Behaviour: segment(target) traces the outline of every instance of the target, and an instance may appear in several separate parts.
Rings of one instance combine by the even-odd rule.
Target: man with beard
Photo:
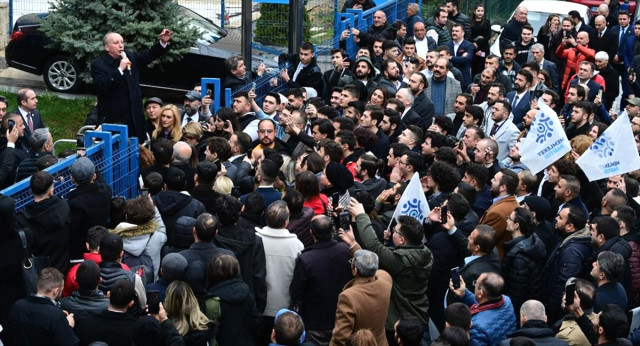
[[[496,72],[496,82],[501,83],[507,92],[511,91],[512,85],[511,87],[511,82],[508,77],[500,73],[500,57],[493,54],[489,54],[485,59],[485,63],[484,68],[493,68]],[[473,78],[473,83],[479,84],[481,79],[481,73],[477,73]]]
[[[551,254],[543,271],[542,288],[542,297],[544,297],[549,320],[556,321],[562,316],[561,302],[565,291],[565,285],[568,279],[573,277],[582,278],[588,275],[593,252],[592,241],[586,217],[580,208],[574,205],[569,205],[562,208],[555,219],[555,227],[563,236],[561,242]]]
[[[571,115],[570,124],[566,127],[565,131],[569,140],[579,135],[587,135],[590,129],[589,118],[592,113],[593,113],[593,109],[590,102],[585,101],[581,101],[573,105],[573,110]]]
[[[377,139],[376,145],[372,151],[376,157],[382,157],[388,152],[389,144],[389,139],[379,127],[379,125],[382,121],[384,114],[382,110],[379,106],[371,105],[367,105],[361,117],[360,126],[371,132],[376,135]]]
[[[374,66],[369,58],[363,56],[356,59],[354,65],[354,71],[355,76],[344,76],[341,78],[340,85],[345,86],[343,85],[353,84],[357,85],[361,91],[360,96],[366,91],[366,95],[370,95],[378,85],[374,80],[376,75]]]
[[[467,108],[473,104],[473,99],[471,95],[466,93],[460,93],[456,98],[454,105],[454,112],[446,115],[450,119],[452,120],[454,128],[448,135],[456,136],[463,123],[463,119]]]
[[[425,67],[427,67],[423,70],[419,72],[423,74],[424,74],[426,78],[431,78],[433,75],[433,69],[435,65],[435,63],[440,56],[439,52],[435,51],[429,51],[426,56],[425,63]]]
[[[478,223],[491,226],[495,230],[497,242],[496,244],[501,260],[504,254],[503,248],[504,242],[509,240],[511,234],[506,232],[507,218],[519,205],[514,196],[519,182],[517,174],[507,169],[501,169],[491,180],[491,193],[494,198],[493,203],[486,211]]]
[[[356,188],[367,192],[375,199],[384,191],[387,185],[387,181],[383,178],[377,178],[378,162],[377,157],[368,154],[364,154],[358,158],[354,169],[355,171],[355,177],[360,181],[355,181],[354,184]]]
[[[405,65],[411,61],[410,58],[415,58],[418,62],[417,70],[422,70],[426,68],[425,59],[419,56],[416,51],[416,42],[412,37],[408,37],[404,39],[402,46],[402,54],[397,57],[396,60],[399,63]],[[435,42],[433,42],[433,49],[435,49]]]
[[[519,64],[514,60],[516,55],[515,50],[515,46],[511,45],[506,45],[502,52],[502,61],[499,66],[498,71],[510,81],[510,88],[514,88],[514,81],[517,73],[521,68]]]
[[[508,155],[508,159],[502,161],[501,166],[514,172],[519,173],[525,170],[528,170],[527,166],[520,162],[521,156],[519,151],[521,142],[517,141],[514,145],[509,151]]]
[[[538,78],[540,71],[539,65],[533,62],[528,62],[522,65],[522,69],[531,73],[532,75],[532,81],[529,88],[531,92],[531,100],[536,99],[541,96],[544,91],[549,90],[547,86],[540,82]]]
[[[384,134],[388,137],[389,143],[393,143],[397,142],[397,138],[401,132],[400,128],[401,124],[400,114],[396,109],[388,108],[383,111],[384,116],[380,124],[380,128]],[[404,106],[401,107],[404,109]]]
[[[531,95],[530,86],[533,80],[531,72],[524,70],[520,70],[517,74],[514,83],[514,90],[513,90],[505,95],[505,99],[510,103],[513,116],[513,123],[517,124],[521,123],[523,118],[527,111],[531,109],[530,103]]]
[[[276,92],[270,92],[263,98],[263,105],[262,110],[255,101],[255,93],[249,94],[252,105],[253,112],[255,112],[259,119],[270,119],[277,123],[279,120],[280,112],[278,112],[279,96]],[[284,131],[280,125],[276,126],[277,136],[280,140],[284,135]]]
[[[562,108],[559,113],[559,119],[564,128],[566,122],[572,118],[573,106],[577,103],[586,99],[586,92],[584,87],[580,85],[573,85],[569,86],[565,105]]]
[[[376,11],[373,16],[373,25],[369,27],[366,32],[360,31],[354,28],[351,29],[351,34],[354,35],[354,41],[362,46],[363,45],[372,45],[375,37],[379,37],[390,40],[394,40],[396,36],[395,31],[387,22],[387,18],[385,12],[381,11]]]
[[[448,19],[456,23],[461,25],[464,29],[464,35],[469,38],[472,37],[472,32],[471,28],[470,19],[467,15],[464,14],[459,11],[459,5],[458,0],[453,0],[451,1],[446,1],[446,8],[448,12]]]
[[[201,104],[200,98],[200,94],[195,91],[191,90],[186,93],[184,100],[182,123],[183,128],[188,122],[193,121],[198,122],[207,121],[208,117],[205,116],[199,112]]]
[[[511,109],[510,104],[505,100],[499,100],[494,103],[492,114],[492,118],[493,124],[488,134],[491,138],[495,140],[498,146],[498,151],[495,155],[499,162],[503,160],[507,157],[510,150],[515,144],[520,133],[516,125],[512,121],[509,116]]]
[[[416,22],[413,27],[415,44],[415,49],[417,56],[425,60],[428,52],[435,50],[437,46],[435,41],[432,37],[426,36],[426,31],[425,24],[421,22]]]
[[[484,110],[484,122],[481,127],[484,132],[488,134],[491,130],[493,126],[492,113],[493,115],[493,107],[496,101],[504,98],[504,88],[500,83],[494,82],[490,87],[488,92],[486,101],[478,105]]]
[[[475,104],[480,104],[485,101],[486,101],[488,92],[490,87],[496,80],[496,76],[497,74],[495,69],[488,67],[483,70],[479,79],[479,83],[473,83],[467,88],[467,92],[471,93],[474,97],[473,102]]]
[[[464,38],[465,33],[462,25],[457,23],[453,25],[451,31],[452,41],[447,43],[452,56],[450,60],[454,66],[455,66],[463,73],[464,82],[462,87],[464,88],[471,83],[471,61],[474,55],[474,48],[472,43]]]
[[[435,115],[443,115],[453,112],[453,106],[457,95],[461,93],[461,87],[458,81],[451,77],[447,76],[450,64],[448,60],[443,58],[441,58],[436,61],[432,78],[428,81],[425,93],[434,101],[435,111]]]
[[[233,100],[232,109],[235,114],[238,118],[238,125],[240,130],[248,134],[252,138],[252,142],[258,139],[258,125],[259,121],[257,115],[252,110],[252,105],[247,92],[239,92],[234,96]]]
[[[388,91],[390,97],[394,97],[398,89],[408,86],[401,79],[400,67],[398,63],[394,60],[384,60],[381,65],[383,73],[383,77],[378,82],[378,86],[383,87]]]
[[[359,126],[360,118],[362,114],[364,111],[365,104],[363,102],[359,101],[352,101],[348,103],[347,107],[344,111],[343,116],[352,120],[354,124],[354,128],[358,126]]]
[[[435,11],[435,12],[432,18],[429,18],[425,23],[427,27],[427,31],[434,30],[438,37],[437,45],[445,45],[452,40],[451,35],[447,27],[448,13],[446,9],[440,8]],[[415,26],[414,29],[415,32]]]
[[[335,109],[339,111],[340,111],[340,99],[342,92],[343,88],[341,87],[333,87],[329,98],[329,105]]]
[[[254,148],[258,149],[262,149],[268,148],[273,149],[283,156],[289,156],[288,148],[286,148],[280,140],[276,138],[276,124],[273,120],[269,119],[261,119],[258,124],[258,139],[256,144]]]

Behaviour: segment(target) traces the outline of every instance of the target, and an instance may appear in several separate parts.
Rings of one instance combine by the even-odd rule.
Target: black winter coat
[[[505,286],[504,293],[511,298],[515,311],[519,311],[521,305],[526,301],[530,299],[540,300],[540,294],[542,270],[545,264],[546,256],[546,249],[544,244],[540,238],[534,233],[532,235],[519,237],[505,243],[504,246],[505,255],[503,261],[503,267],[502,271],[505,282]]]
[[[212,242],[204,242],[200,241],[191,245],[189,249],[181,251],[180,254],[184,256],[188,263],[184,277],[186,282],[190,284],[196,297],[200,300],[206,297],[206,272],[207,266],[210,260],[219,255],[230,255],[234,257],[236,256],[231,251],[221,248],[216,247]]]
[[[50,298],[32,295],[15,303],[11,309],[9,318],[10,322],[5,329],[9,333],[9,337],[4,339],[6,345],[57,345],[61,346],[74,345],[78,345],[78,339],[69,325],[65,315],[61,309],[52,302]]]
[[[227,225],[219,228],[214,242],[218,247],[232,251],[235,255],[240,265],[242,279],[249,287],[254,297],[256,306],[259,312],[263,312],[266,305],[267,294],[266,277],[266,262],[262,238],[256,235],[254,229],[248,229],[235,225]]]
[[[15,302],[24,297],[22,286],[22,263],[23,255],[22,244],[15,226],[15,201],[10,197],[0,195],[0,219],[3,223],[3,227],[0,227],[0,283],[0,321],[0,325],[6,326],[11,307]],[[7,333],[7,328],[0,334],[0,338],[4,340],[4,337]]]
[[[173,234],[176,222],[181,216],[188,216],[196,219],[201,214],[206,212],[205,206],[199,201],[188,195],[175,191],[164,190],[160,192],[153,197],[154,204],[156,205],[161,215],[166,228],[167,240],[166,244],[173,247]]]
[[[253,346],[255,343],[253,336],[257,327],[260,323],[262,315],[256,308],[255,303],[248,287],[245,282],[237,278],[235,278],[218,283],[207,292],[210,297],[219,297],[221,314],[220,323],[218,326],[217,341],[220,346],[234,345],[235,346]]]
[[[509,346],[512,338],[517,337],[526,337],[534,341],[536,345],[547,346],[565,346],[569,344],[566,341],[556,338],[555,333],[552,329],[548,328],[545,322],[541,320],[530,320],[525,322],[521,328],[508,336],[510,338],[501,341],[500,346]]]
[[[94,226],[101,226],[106,227],[109,216],[109,211],[111,200],[111,190],[108,185],[101,183],[91,183],[77,186],[77,188],[69,192],[67,198],[70,209],[70,215],[71,219],[70,230],[69,253],[71,259],[81,259],[86,249],[85,243],[88,229]]]
[[[65,274],[69,267],[69,241],[70,211],[69,206],[67,201],[57,196],[53,196],[39,202],[34,202],[28,205],[16,215],[17,224],[24,229],[30,244],[32,244],[32,252],[34,256],[49,256],[51,261],[51,265]]]

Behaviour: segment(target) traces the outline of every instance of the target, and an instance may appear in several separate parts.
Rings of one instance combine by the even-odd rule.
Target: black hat
[[[330,162],[327,166],[325,170],[325,174],[330,183],[334,186],[337,190],[342,191],[346,190],[353,186],[354,183],[353,176],[349,170],[343,165],[339,163],[334,162]]]
[[[153,103],[155,103],[161,106],[161,108],[164,104],[162,100],[160,98],[156,97],[150,97],[152,98],[148,98],[144,103],[144,108],[146,108],[148,104]]]

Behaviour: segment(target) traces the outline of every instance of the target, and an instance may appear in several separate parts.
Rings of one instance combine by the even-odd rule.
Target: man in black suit
[[[289,67],[283,70],[280,76],[282,80],[286,83],[289,88],[294,88],[309,87],[313,88],[320,94],[323,90],[323,76],[321,70],[318,66],[312,44],[309,42],[304,42],[300,47],[298,54],[281,54],[278,58],[278,64],[288,63]]]
[[[630,24],[631,17],[628,11],[619,11],[618,16],[618,25],[611,28],[611,32],[616,36],[618,44],[618,49],[616,54],[613,58],[612,65],[618,72],[621,78],[622,92],[622,98],[620,103],[621,111],[626,105],[627,96],[631,93],[631,89],[628,76],[628,72],[624,64],[623,56],[628,37],[634,36],[634,31]]]
[[[404,129],[410,125],[415,125],[422,129],[427,127],[430,123],[425,122],[425,119],[416,113],[411,105],[415,104],[414,99],[413,93],[407,88],[400,88],[396,94],[396,98],[401,102],[404,107],[404,109],[401,115],[401,129]]]
[[[126,313],[129,307],[133,306],[136,292],[133,283],[126,279],[122,279],[113,284],[107,294],[109,298],[108,309],[97,315],[89,317],[80,321],[75,329],[76,335],[80,340],[80,344],[87,345],[97,341],[102,341],[109,345],[129,345],[133,343],[134,331],[136,327],[136,319],[131,315]]]
[[[16,112],[20,113],[23,119],[25,126],[24,134],[26,138],[31,137],[33,130],[45,127],[41,115],[37,109],[36,109],[38,102],[37,96],[33,90],[25,88],[23,88],[18,91],[18,108]]]
[[[609,63],[610,56],[604,51],[598,51],[595,56],[595,65],[600,75],[604,78],[605,84],[605,90],[603,94],[603,101],[607,110],[613,106],[614,99],[618,96],[620,87],[619,78],[619,74]]]
[[[589,46],[597,52],[604,51],[610,56],[608,57],[613,57],[617,54],[618,48],[618,40],[614,32],[607,27],[607,21],[605,17],[599,14],[594,20],[595,29],[592,33],[589,42]]]
[[[225,68],[227,72],[227,75],[222,84],[222,89],[230,88],[233,93],[251,82],[255,77],[260,76],[265,72],[265,66],[262,62],[258,68],[257,74],[251,72],[247,75],[246,67],[242,56],[238,55],[234,55],[225,60]]]
[[[137,53],[126,50],[122,36],[114,32],[106,34],[103,40],[105,52],[91,63],[91,72],[94,86],[98,99],[97,109],[99,118],[105,122],[125,124],[129,127],[129,137],[145,138],[145,121],[142,106],[139,75],[141,67],[147,65],[168,50],[167,45],[173,32],[165,28],[161,33],[159,41],[151,49]]]
[[[542,44],[536,43],[531,48],[531,54],[533,58],[533,62],[540,66],[541,71],[543,69],[549,73],[552,82],[553,90],[557,92],[560,89],[558,73],[557,69],[557,65],[553,62],[544,58],[545,54],[545,49]]]

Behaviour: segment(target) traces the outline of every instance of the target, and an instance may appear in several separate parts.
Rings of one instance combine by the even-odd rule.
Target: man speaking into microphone
[[[170,38],[173,32],[165,28],[160,35],[159,42],[155,43],[150,49],[138,53],[126,50],[122,36],[114,32],[107,33],[103,40],[105,51],[91,63],[91,71],[94,89],[98,99],[97,109],[99,118],[106,123],[126,124],[129,129],[129,136],[145,139],[145,128],[139,79],[140,68],[149,64],[167,51]]]

